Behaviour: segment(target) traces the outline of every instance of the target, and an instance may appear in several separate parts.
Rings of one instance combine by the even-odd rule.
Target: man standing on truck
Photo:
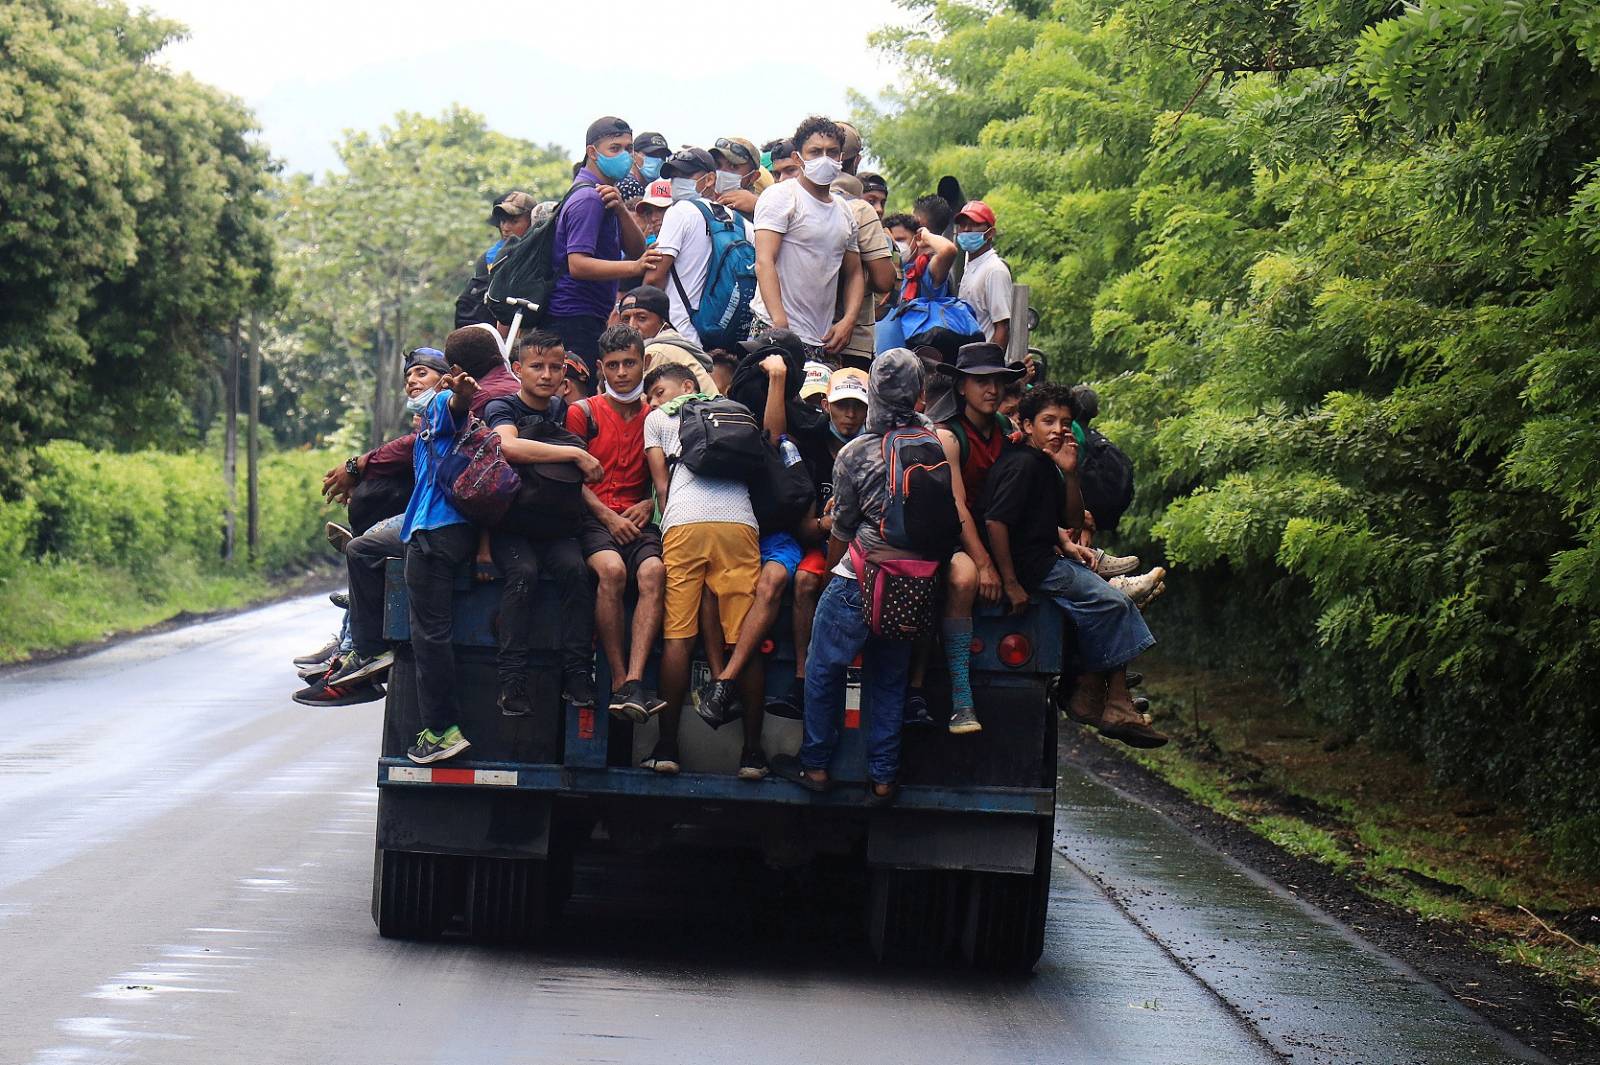
[[[1094,571],[1095,552],[1074,542],[1063,530],[1081,528],[1084,510],[1078,474],[1078,447],[1071,431],[1072,413],[1067,389],[1049,383],[1027,392],[1018,408],[1022,443],[1008,443],[988,476],[984,491],[983,512],[994,560],[1002,576],[1005,597],[1013,612],[1026,611],[1033,592],[1046,594],[1073,622],[1080,673],[1066,712],[1070,718],[1134,747],[1153,748],[1167,744],[1168,738],[1148,725],[1133,704],[1126,677],[1127,663],[1156,643],[1136,603]]]
[[[609,115],[593,121],[586,132],[585,165],[575,174],[574,185],[557,217],[553,252],[557,278],[543,325],[560,336],[567,352],[582,358],[594,379],[598,350],[598,339],[615,305],[619,281],[636,278],[655,264],[654,251],[647,251],[643,234],[616,185],[633,169],[633,135],[627,121]]]
[[[775,755],[772,772],[817,793],[830,787],[829,766],[839,739],[848,668],[859,653],[871,717],[866,721],[870,805],[886,805],[895,799],[900,762],[900,742],[913,642],[870,636],[863,611],[861,585],[847,550],[853,541],[863,557],[887,545],[880,532],[890,496],[882,436],[891,430],[921,422],[916,407],[923,393],[924,373],[919,357],[904,349],[891,349],[879,355],[871,368],[865,430],[838,453],[832,468],[834,506],[827,558],[832,576],[816,608],[805,681],[804,740],[798,755]]]
[[[1009,268],[994,249],[996,218],[994,211],[983,201],[974,200],[965,204],[955,217],[956,243],[967,256],[965,268],[960,280],[959,296],[975,309],[986,339],[1004,349],[1008,346],[1010,334],[1012,277]]]
[[[669,158],[660,172],[672,182],[673,202],[664,215],[655,250],[660,256],[645,277],[645,284],[664,290],[668,294],[670,326],[677,334],[699,346],[704,346],[691,318],[699,308],[707,282],[713,247],[709,224],[702,210],[727,218],[737,218],[747,241],[755,242],[750,224],[724,206],[711,204],[717,171],[712,155],[700,148],[685,148]]]

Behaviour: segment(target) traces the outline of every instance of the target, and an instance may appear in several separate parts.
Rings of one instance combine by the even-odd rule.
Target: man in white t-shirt
[[[754,221],[758,287],[751,309],[757,320],[795,332],[812,352],[835,356],[849,344],[865,295],[858,229],[850,210],[830,195],[830,185],[841,173],[840,157],[845,139],[838,125],[828,118],[813,116],[800,123],[793,140],[801,172],[795,180],[780,182],[763,192],[757,202]]]
[[[654,249],[661,255],[657,265],[646,274],[644,282],[668,292],[671,328],[698,346],[702,341],[692,322],[692,315],[699,306],[710,264],[712,243],[702,205],[717,216],[738,219],[752,244],[756,236],[749,222],[732,210],[710,201],[714,195],[717,167],[711,153],[699,148],[686,148],[668,157],[660,172],[672,185],[672,202],[664,214]]]
[[[1012,277],[1009,268],[993,249],[997,216],[984,201],[974,200],[965,204],[955,217],[956,243],[967,256],[965,269],[960,281],[959,296],[974,308],[987,340],[1004,348],[1008,346],[1011,314]]]

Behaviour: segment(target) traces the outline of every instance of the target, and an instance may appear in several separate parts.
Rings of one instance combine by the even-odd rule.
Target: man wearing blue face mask
[[[955,218],[956,244],[966,255],[965,270],[960,280],[959,297],[974,308],[987,340],[1003,348],[1008,346],[1011,311],[1012,276],[1008,266],[993,249],[997,216],[984,201],[974,200],[965,204]]]
[[[634,164],[632,130],[624,120],[608,115],[592,122],[587,132],[584,164],[574,177],[574,189],[561,208],[555,227],[553,261],[558,274],[543,327],[561,336],[566,351],[584,360],[595,380],[599,337],[615,304],[619,281],[634,279],[654,265],[656,253],[646,249],[644,236],[616,184],[629,176]]]
[[[671,153],[668,143],[662,134],[657,132],[641,132],[634,137],[631,152],[633,165],[628,175],[618,181],[617,186],[625,201],[632,203],[645,196],[648,186],[661,176],[661,167]]]

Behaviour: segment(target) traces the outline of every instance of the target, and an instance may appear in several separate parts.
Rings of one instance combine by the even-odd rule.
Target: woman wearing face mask
[[[842,132],[832,120],[814,116],[803,121],[792,138],[801,173],[794,181],[776,183],[759,197],[754,217],[758,288],[751,310],[759,323],[792,330],[806,346],[808,355],[836,356],[849,342],[865,296],[858,227],[849,209],[830,195],[830,185],[841,173]]]
[[[965,270],[960,281],[959,296],[974,308],[987,340],[1004,348],[1008,345],[1011,310],[1012,276],[1008,266],[993,249],[996,227],[995,212],[982,201],[974,200],[965,204],[955,218],[957,246],[967,255]]]

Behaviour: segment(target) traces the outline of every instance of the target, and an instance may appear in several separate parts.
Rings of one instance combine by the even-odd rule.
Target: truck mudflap
[[[931,817],[912,809],[888,809],[872,820],[868,833],[866,857],[869,865],[910,869],[966,870],[1030,875],[1037,871],[1039,819],[1027,817],[995,817],[965,813],[943,812]]]

